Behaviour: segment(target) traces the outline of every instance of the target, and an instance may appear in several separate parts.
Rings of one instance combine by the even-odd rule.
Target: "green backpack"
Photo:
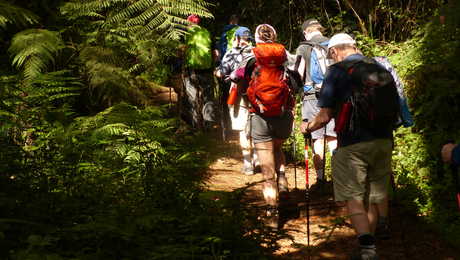
[[[186,63],[189,68],[198,69],[210,69],[213,65],[212,55],[211,50],[211,36],[208,30],[202,27],[198,26],[193,26],[189,31],[189,33],[186,38],[187,49],[186,52]]]

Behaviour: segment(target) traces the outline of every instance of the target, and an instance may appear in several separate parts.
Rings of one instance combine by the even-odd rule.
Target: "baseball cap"
[[[192,22],[190,23],[198,24],[200,23],[200,19],[198,15],[194,14],[190,15],[189,15],[187,19],[187,21]]]
[[[241,26],[241,27],[238,28],[235,32],[235,36],[241,37],[245,37],[252,38],[251,32],[250,32],[249,28]]]
[[[322,28],[323,28],[322,26],[317,19],[312,18],[307,20],[302,24],[302,31],[304,31],[309,27],[314,25],[318,25]]]
[[[352,45],[356,44],[356,41],[349,35],[345,33],[338,33],[331,37],[328,44],[328,50],[333,47],[343,44],[352,44]]]
[[[340,33],[336,34],[330,38],[327,48],[328,50],[328,56],[330,59],[330,48],[340,45],[344,44],[348,44],[355,45],[356,43],[356,41],[349,35],[345,33]]]

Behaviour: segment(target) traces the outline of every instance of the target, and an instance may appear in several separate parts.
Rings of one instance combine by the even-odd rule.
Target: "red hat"
[[[192,22],[190,23],[198,24],[200,23],[200,19],[199,16],[198,16],[194,14],[190,15],[189,15],[187,19],[187,21]]]

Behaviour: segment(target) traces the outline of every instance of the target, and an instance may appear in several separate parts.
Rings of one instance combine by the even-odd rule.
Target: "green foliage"
[[[460,114],[459,105],[460,91],[458,87],[459,78],[456,70],[460,65],[459,57],[460,19],[456,18],[460,6],[457,2],[447,13],[448,21],[445,25],[440,25],[437,20],[430,22],[418,32],[417,36],[403,44],[400,52],[392,57],[400,72],[406,80],[406,90],[411,108],[415,118],[415,125],[412,130],[399,129],[396,141],[395,160],[396,177],[406,200],[422,216],[445,234],[452,243],[459,245],[460,216],[456,207],[454,181],[450,170],[440,162],[440,151],[443,144],[448,140],[460,141],[458,130],[460,126],[454,115]]]
[[[5,242],[0,245],[1,258],[20,259],[106,259],[127,258],[131,259],[208,258],[234,257],[257,258],[262,252],[250,237],[244,238],[246,231],[242,226],[246,214],[232,194],[221,194],[209,195],[202,192],[202,172],[206,164],[207,153],[205,144],[196,141],[202,139],[190,132],[178,129],[176,120],[166,118],[163,109],[152,107],[142,110],[123,102],[93,116],[77,117],[66,125],[58,120],[47,121],[47,117],[32,113],[22,141],[10,145],[0,146],[0,160],[11,160],[8,164],[0,164],[6,174],[2,176],[0,199],[0,231]]]
[[[8,51],[14,56],[13,65],[19,69],[23,69],[24,78],[27,82],[34,79],[39,75],[46,71],[49,65],[53,63],[57,54],[64,46],[62,39],[60,37],[59,33],[41,29],[29,29],[16,34],[13,38],[11,45]]]
[[[28,10],[11,4],[6,1],[2,0],[0,2],[0,27],[6,28],[8,23],[14,24],[21,27],[25,27],[29,25],[38,23],[39,17],[34,14]]]

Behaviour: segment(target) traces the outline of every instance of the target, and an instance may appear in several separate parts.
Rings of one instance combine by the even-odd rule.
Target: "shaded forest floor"
[[[286,172],[289,183],[290,195],[281,214],[282,228],[277,231],[270,240],[277,245],[271,247],[274,259],[347,259],[357,245],[357,241],[343,206],[333,202],[332,193],[332,184],[328,184],[322,189],[316,189],[314,173],[310,168],[311,197],[309,210],[310,236],[310,246],[308,246],[305,190],[305,166],[295,166],[288,163]],[[399,202],[396,191],[390,203],[391,239],[378,241],[377,246],[381,260],[406,259],[417,259],[450,260],[460,259],[460,250],[452,247],[445,243],[423,223],[419,222],[412,212],[402,206]],[[261,172],[249,177],[241,173],[242,159],[238,145],[237,135],[235,134],[226,142],[217,142],[212,151],[217,158],[209,168],[208,173],[207,188],[213,191],[242,192],[241,203],[256,217],[262,215],[263,198],[261,192],[261,187],[263,179]],[[258,229],[255,225],[254,230]]]

